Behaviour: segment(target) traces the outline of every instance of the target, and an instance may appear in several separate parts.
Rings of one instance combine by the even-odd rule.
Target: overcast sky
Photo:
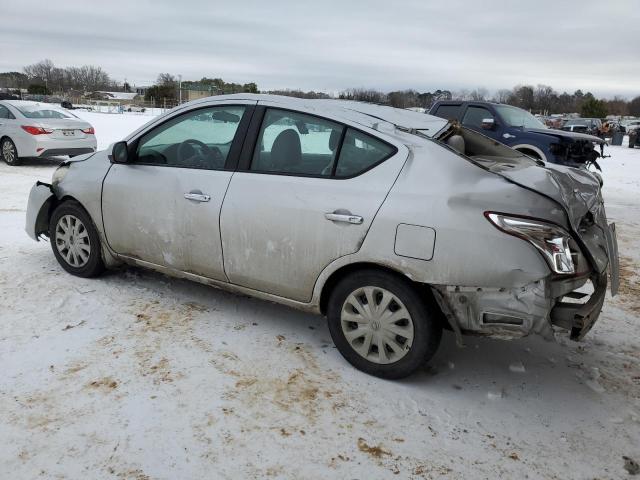
[[[22,70],[23,66],[48,57],[58,66],[92,64],[101,66],[116,80],[142,85],[152,84],[160,71],[183,75],[183,79],[199,79],[204,75],[241,83],[255,81],[261,90],[289,87],[334,92],[350,87],[371,87],[385,90],[411,88],[423,91],[438,89],[510,88],[517,84],[548,84],[559,90],[587,89],[600,96],[622,95],[628,97],[640,95],[640,2],[636,0],[543,0],[515,1],[446,0],[296,1],[261,0],[221,1],[208,0],[168,1],[83,1],[2,0],[0,7],[0,71]]]

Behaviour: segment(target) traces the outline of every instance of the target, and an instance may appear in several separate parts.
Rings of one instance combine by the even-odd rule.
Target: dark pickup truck
[[[604,140],[596,136],[552,129],[548,128],[534,116],[525,110],[507,105],[488,102],[464,101],[439,101],[431,107],[429,114],[459,122],[466,127],[479,132],[531,157],[548,162],[583,168],[591,164],[595,164],[600,155],[594,146],[604,144]]]

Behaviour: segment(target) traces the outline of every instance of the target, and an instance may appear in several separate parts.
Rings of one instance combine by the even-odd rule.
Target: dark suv
[[[594,162],[601,156],[594,148],[595,144],[603,144],[604,140],[594,136],[548,128],[529,112],[513,106],[488,102],[464,101],[438,101],[431,107],[429,114],[459,122],[464,126],[477,131],[531,157],[545,161],[577,167]]]

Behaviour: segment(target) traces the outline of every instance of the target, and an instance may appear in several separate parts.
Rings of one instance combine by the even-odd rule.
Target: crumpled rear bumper
[[[607,288],[607,275],[605,273],[592,280],[594,287],[594,291],[585,303],[573,303],[561,301],[557,302],[551,311],[550,318],[552,324],[569,331],[571,340],[581,340],[590,330],[599,316],[604,302]]]
[[[37,182],[31,189],[28,202],[26,218],[26,224],[25,228],[28,235],[34,240],[39,241],[39,235],[48,230],[48,215],[50,206],[54,195],[51,189],[51,185],[41,182]]]
[[[601,272],[594,268],[588,275],[548,278],[517,287],[493,288],[458,286],[433,286],[435,297],[453,329],[458,333],[471,333],[506,338],[512,338],[535,333],[543,334],[551,332],[552,325],[569,331],[572,340],[581,340],[589,331],[599,316],[605,299],[609,276],[612,296],[617,293],[619,281],[619,266],[617,241],[615,224],[611,224],[597,230],[603,234],[602,242],[598,242],[606,252],[604,268]],[[593,286],[593,293],[587,293],[582,288],[589,280]]]

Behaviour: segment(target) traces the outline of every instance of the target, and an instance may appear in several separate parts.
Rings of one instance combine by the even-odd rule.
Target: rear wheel
[[[6,163],[11,166],[18,166],[21,162],[18,156],[18,152],[14,144],[10,138],[4,137],[0,143],[0,154]]]
[[[371,375],[389,379],[403,378],[414,372],[435,354],[441,339],[442,329],[439,318],[410,282],[390,273],[374,270],[364,270],[350,275],[337,284],[330,296],[327,312],[329,327],[333,340],[341,354],[355,367]]]
[[[101,255],[101,247],[98,233],[89,216],[79,203],[73,201],[67,201],[58,206],[54,211],[50,221],[49,233],[52,247],[55,256],[60,265],[68,272],[74,275],[82,277],[92,277],[98,275],[104,270],[104,266]]]

